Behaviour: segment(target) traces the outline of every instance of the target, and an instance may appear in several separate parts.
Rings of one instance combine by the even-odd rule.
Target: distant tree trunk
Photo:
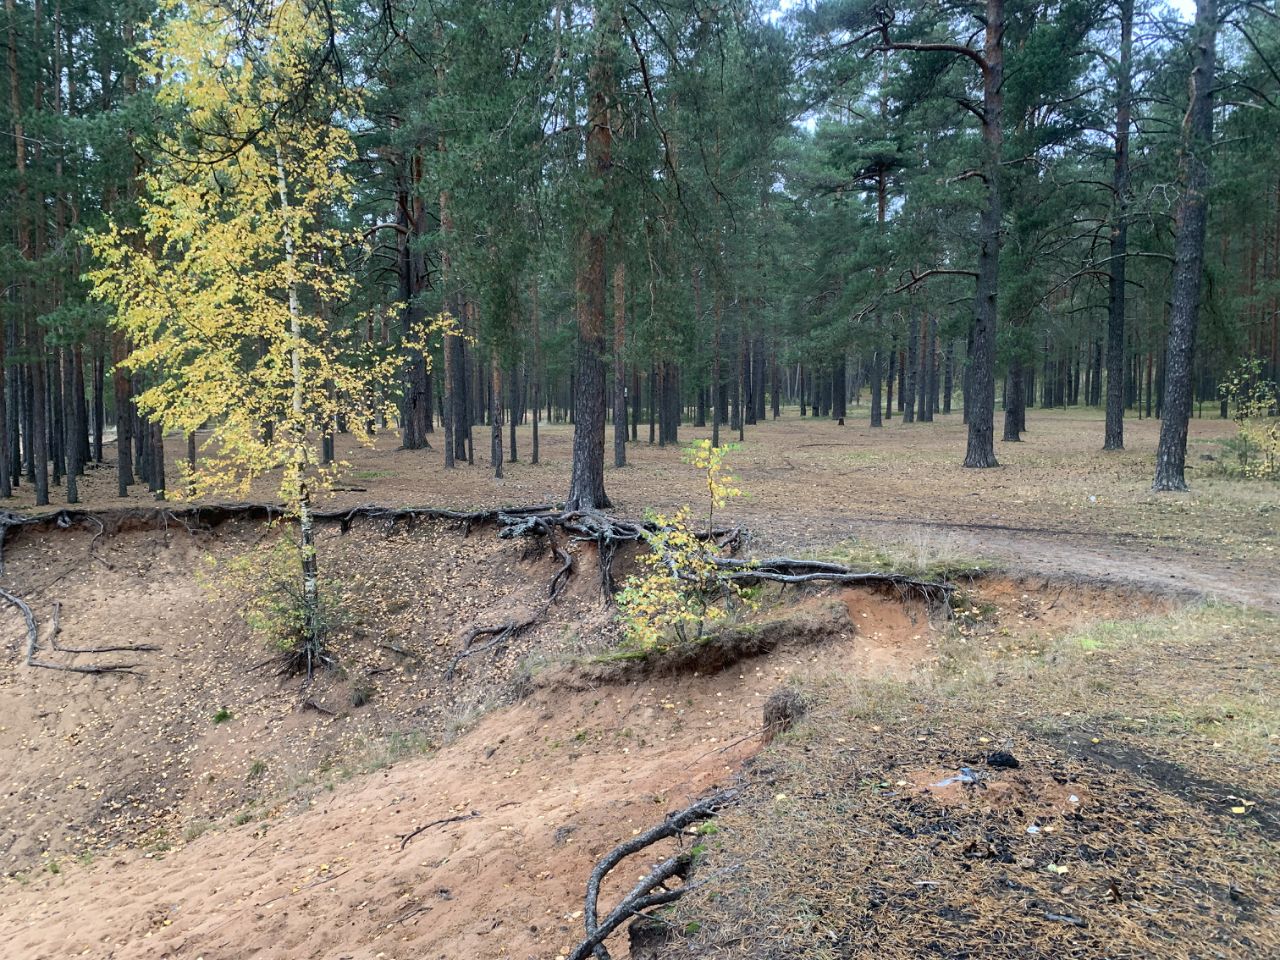
[[[939,407],[939,361],[937,348],[938,320],[936,316],[929,319],[929,339],[928,354],[929,358],[928,373],[928,403],[927,420],[932,422]]]
[[[73,368],[70,380],[71,402],[75,423],[74,437],[76,446],[75,457],[79,474],[83,475],[87,464],[91,458],[91,450],[89,428],[89,407],[85,388],[83,346],[78,344],[70,348]]]
[[[62,357],[66,350],[54,347],[48,357],[45,370],[48,386],[49,444],[53,486],[59,485],[66,470],[66,459],[64,453],[66,434],[66,423],[63,385],[64,381]]]
[[[518,462],[517,449],[517,424],[521,417],[522,387],[519,367],[514,365],[510,368],[507,379],[508,387],[508,397],[509,431],[507,456],[509,464]]]
[[[917,419],[923,422],[934,419],[929,414],[929,355],[929,315],[924,315],[920,320],[920,334],[919,363],[915,370],[916,399],[915,406],[915,415]]]
[[[678,364],[674,362],[668,362],[664,364],[666,381],[664,392],[666,399],[666,409],[667,421],[666,434],[669,443],[678,444],[682,409],[681,390]]]
[[[961,371],[962,417],[962,422],[968,425],[971,402],[971,356],[973,344],[973,327],[971,322],[967,332],[965,356]]]
[[[631,409],[630,440],[638,443],[638,426],[641,420],[642,406],[642,387],[639,369],[633,364],[631,375]]]
[[[23,422],[23,389],[21,379],[22,369],[20,365],[5,370],[7,410],[7,447],[3,452],[7,459],[6,467],[11,487],[15,489],[21,484],[22,471],[22,454],[20,440],[21,426]],[[7,354],[12,354],[16,350],[17,320],[12,320],[4,325],[3,337]]]
[[[149,489],[157,500],[164,500],[166,496],[166,484],[165,457],[163,443],[163,430],[160,422],[148,423],[148,437],[150,445],[150,460]]]
[[[753,344],[752,353],[752,363],[753,379],[752,384],[753,412],[752,423],[758,423],[766,418],[766,392],[765,388],[766,378],[765,372],[766,362],[764,343],[761,338],[756,338]]]
[[[136,482],[133,473],[133,454],[131,381],[120,365],[127,349],[121,334],[117,334],[115,341],[116,349],[114,370],[113,375],[117,437],[117,464],[118,496],[123,497],[128,496],[128,487]]]
[[[66,483],[67,503],[72,504],[79,502],[78,489],[78,476],[81,471],[81,449],[79,441],[80,424],[79,419],[83,409],[83,402],[78,407],[75,400],[76,389],[75,384],[76,368],[74,351],[69,347],[62,350],[61,373],[63,380],[66,462]],[[83,388],[79,392],[83,401]]]
[[[1021,355],[1020,357],[1016,345],[1009,366],[1005,389],[1005,404],[1004,429],[1002,438],[1003,442],[1021,442],[1020,434],[1024,428],[1025,392],[1025,379]]]
[[[983,116],[982,131],[985,150],[984,173],[987,201],[980,217],[978,271],[975,300],[973,349],[969,357],[970,381],[966,404],[968,419],[968,444],[963,466],[971,468],[990,468],[998,465],[994,450],[994,374],[1002,210],[1000,185],[1003,133],[1001,114],[1003,103],[1003,40],[1005,24],[1003,0],[986,0],[983,82]]]
[[[776,356],[776,345],[772,349],[770,362],[771,366],[771,413],[772,419],[776,420],[780,418],[781,396],[781,376],[782,370]]]
[[[906,409],[909,386],[910,365],[906,348],[900,348],[896,359],[898,371],[898,399],[897,404],[899,413],[904,414],[904,422],[912,422],[912,418],[906,416]]]
[[[723,419],[723,400],[721,362],[722,346],[723,294],[719,280],[715,282],[713,311],[714,315],[712,371],[711,391],[712,395],[712,446],[716,448],[720,447],[720,426]],[[801,414],[803,417],[803,400]]]
[[[651,362],[647,379],[648,383],[648,406],[647,410],[648,418],[648,445],[654,445],[657,439],[657,409],[659,388],[656,363]]]
[[[399,284],[401,334],[402,338],[402,396],[400,414],[402,448],[410,450],[430,448],[426,435],[430,411],[430,398],[425,361],[420,349],[411,342],[422,319],[422,308],[418,299],[425,277],[425,264],[421,263],[422,252],[415,248],[413,241],[420,233],[424,216],[416,191],[410,192],[409,170],[402,170],[397,198],[397,218],[400,228],[397,245],[397,269]],[[418,162],[416,157],[411,160],[403,158],[402,167],[411,163],[416,171]]]
[[[531,439],[530,463],[537,466],[540,461],[539,436],[539,422],[541,415],[541,392],[544,373],[542,367],[540,335],[540,313],[538,293],[538,284],[536,278],[531,283],[531,312],[533,344],[533,373]]]
[[[479,394],[476,371],[471,369],[474,358],[467,350],[466,341],[461,337],[455,337],[458,354],[458,362],[455,368],[459,377],[458,400],[460,411],[457,427],[460,432],[459,442],[465,450],[465,458],[469,466],[475,464],[473,427],[477,417],[476,406],[478,402]],[[468,321],[466,329],[470,329],[471,304],[464,304],[464,313]]]
[[[34,472],[35,501],[37,506],[49,505],[49,479],[48,475],[49,457],[46,410],[47,401],[45,351],[43,345],[43,332],[36,321],[30,320],[29,325],[28,340],[33,358],[29,366],[31,372],[32,394],[31,458]]]
[[[875,428],[882,428],[882,378],[881,359],[883,351],[877,350],[872,353],[870,365],[871,391],[870,427]]]
[[[1125,388],[1125,346],[1128,197],[1130,182],[1129,147],[1132,98],[1132,61],[1134,0],[1120,0],[1121,40],[1117,82],[1115,149],[1112,181],[1113,199],[1110,247],[1106,364],[1107,382],[1104,450],[1122,450]]]
[[[954,339],[949,337],[946,344],[944,366],[944,381],[942,395],[942,413],[946,415],[951,413],[952,398],[954,391]]]
[[[323,464],[328,465],[333,463],[336,459],[335,436],[335,420],[329,420],[324,427],[321,438],[321,459]],[[336,386],[330,381],[327,385],[327,392],[330,398],[331,402],[336,400]],[[191,442],[195,443],[195,434],[191,433],[190,438]]]
[[[885,391],[884,420],[892,420],[894,399],[895,365],[897,352],[891,343],[890,347],[887,352],[888,362],[885,385]]]
[[[10,498],[13,493],[13,482],[10,449],[11,440],[7,390],[8,373],[5,359],[6,333],[4,321],[0,321],[0,459],[0,498]]]
[[[900,386],[900,396],[904,403],[904,422],[911,423],[915,422],[919,360],[920,320],[913,312],[908,329],[906,357],[903,366],[904,381]]]
[[[1129,229],[1129,129],[1132,124],[1133,94],[1133,0],[1120,0],[1120,62],[1116,82],[1116,110],[1115,163],[1111,176],[1112,193],[1110,278],[1107,290],[1107,410],[1105,436],[1101,447],[1107,451],[1124,451],[1125,352],[1124,339],[1125,317],[1125,269],[1128,264]]]
[[[847,414],[847,400],[846,396],[848,372],[847,367],[847,356],[842,349],[836,359],[832,374],[832,409],[831,414],[832,418],[842,423]]]
[[[493,351],[490,360],[489,415],[491,438],[491,465],[496,479],[503,478],[503,463],[504,459],[502,425],[502,386],[501,365],[496,351]]]
[[[1168,328],[1166,385],[1153,491],[1186,491],[1185,464],[1188,428],[1192,402],[1192,365],[1200,305],[1210,176],[1208,163],[1213,131],[1213,99],[1218,21],[1217,0],[1197,0],[1190,102],[1183,124],[1179,177],[1182,188],[1177,210],[1171,309]]]

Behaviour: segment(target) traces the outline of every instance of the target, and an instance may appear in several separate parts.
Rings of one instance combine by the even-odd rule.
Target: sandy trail
[[[786,679],[815,671],[906,675],[929,656],[928,626],[913,623],[898,602],[852,591],[844,595],[852,617],[842,636],[817,647],[781,649],[718,675],[572,690],[547,685],[514,708],[492,714],[463,738],[430,757],[408,761],[319,796],[300,814],[213,832],[158,857],[132,852],[106,855],[87,867],[70,862],[59,875],[6,884],[0,897],[0,939],[10,957],[39,960],[70,958],[333,958],[555,957],[577,942],[584,877],[607,849],[714,786],[732,781],[743,760],[757,750],[762,701]],[[478,816],[429,828],[401,850],[399,836],[422,824],[474,813]],[[630,882],[638,865],[620,870],[617,887]]]

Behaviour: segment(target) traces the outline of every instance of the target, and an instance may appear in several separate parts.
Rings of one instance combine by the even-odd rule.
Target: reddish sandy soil
[[[325,677],[306,694],[334,715],[298,709],[297,683],[280,684],[244,668],[255,651],[226,601],[208,602],[194,576],[205,555],[232,553],[262,537],[247,523],[198,540],[181,531],[124,533],[95,545],[104,563],[83,566],[91,537],[77,533],[50,542],[24,535],[9,550],[8,571],[42,612],[55,592],[62,599],[64,646],[83,646],[100,623],[128,624],[135,639],[162,649],[129,657],[144,662],[144,677],[83,677],[26,668],[13,657],[0,680],[1,744],[11,778],[4,802],[9,876],[0,889],[0,939],[10,957],[39,960],[78,956],[121,958],[552,957],[569,948],[579,930],[582,882],[601,853],[709,788],[732,779],[742,760],[757,750],[762,701],[781,684],[816,671],[905,678],[931,661],[934,631],[923,611],[865,591],[813,598],[781,611],[809,637],[720,674],[609,684],[554,666],[535,677],[533,692],[513,707],[496,709],[454,740],[448,724],[467,705],[498,694],[498,679],[515,660],[468,662],[464,679],[449,685],[439,676],[459,630],[389,613],[388,605],[420,571],[448,584],[471,583],[473,597],[440,596],[417,601],[446,616],[485,592],[479,569],[517,581],[504,602],[515,606],[540,593],[549,561],[519,559],[520,547],[477,534],[464,541],[454,529],[422,529],[383,540],[376,529],[326,537],[321,552],[332,568],[382,584],[387,599],[365,602],[385,641],[414,653],[413,665],[386,678],[369,706],[356,710],[341,700],[348,683]],[[592,573],[583,572],[556,619],[532,639],[542,657],[581,648],[571,624],[603,626]],[[359,771],[362,745],[414,731],[431,741],[390,768]],[[342,654],[350,674],[360,665],[358,631]],[[400,836],[423,824],[464,817],[429,828],[401,849]],[[232,714],[223,724],[209,718],[220,704]],[[401,577],[377,575],[395,557]],[[66,662],[105,662],[105,655],[81,656]],[[368,664],[400,663],[398,656],[375,657]]]

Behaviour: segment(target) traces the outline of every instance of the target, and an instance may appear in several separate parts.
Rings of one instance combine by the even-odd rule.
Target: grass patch
[[[840,563],[856,571],[894,573],[930,580],[952,580],[976,577],[997,572],[998,566],[992,561],[982,559],[960,551],[943,542],[926,538],[923,534],[894,540],[873,542],[862,540],[851,540],[819,555],[817,559]]]

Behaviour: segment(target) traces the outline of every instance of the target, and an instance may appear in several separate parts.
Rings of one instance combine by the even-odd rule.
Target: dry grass
[[[1280,821],[1272,807],[1280,789],[1280,626],[1275,619],[1223,607],[1204,606],[1131,620],[1104,621],[1037,644],[1014,645],[998,626],[948,641],[962,648],[928,679],[917,684],[850,682],[833,677],[809,689],[821,705],[748,768],[748,802],[720,819],[706,867],[727,871],[721,880],[681,903],[671,920],[684,932],[679,956],[776,958],[913,957],[1259,957],[1280,951],[1280,899],[1276,893]],[[978,786],[930,787],[967,765],[986,781]],[[1016,771],[990,768],[983,758],[996,749],[1010,749],[1023,763]]]

